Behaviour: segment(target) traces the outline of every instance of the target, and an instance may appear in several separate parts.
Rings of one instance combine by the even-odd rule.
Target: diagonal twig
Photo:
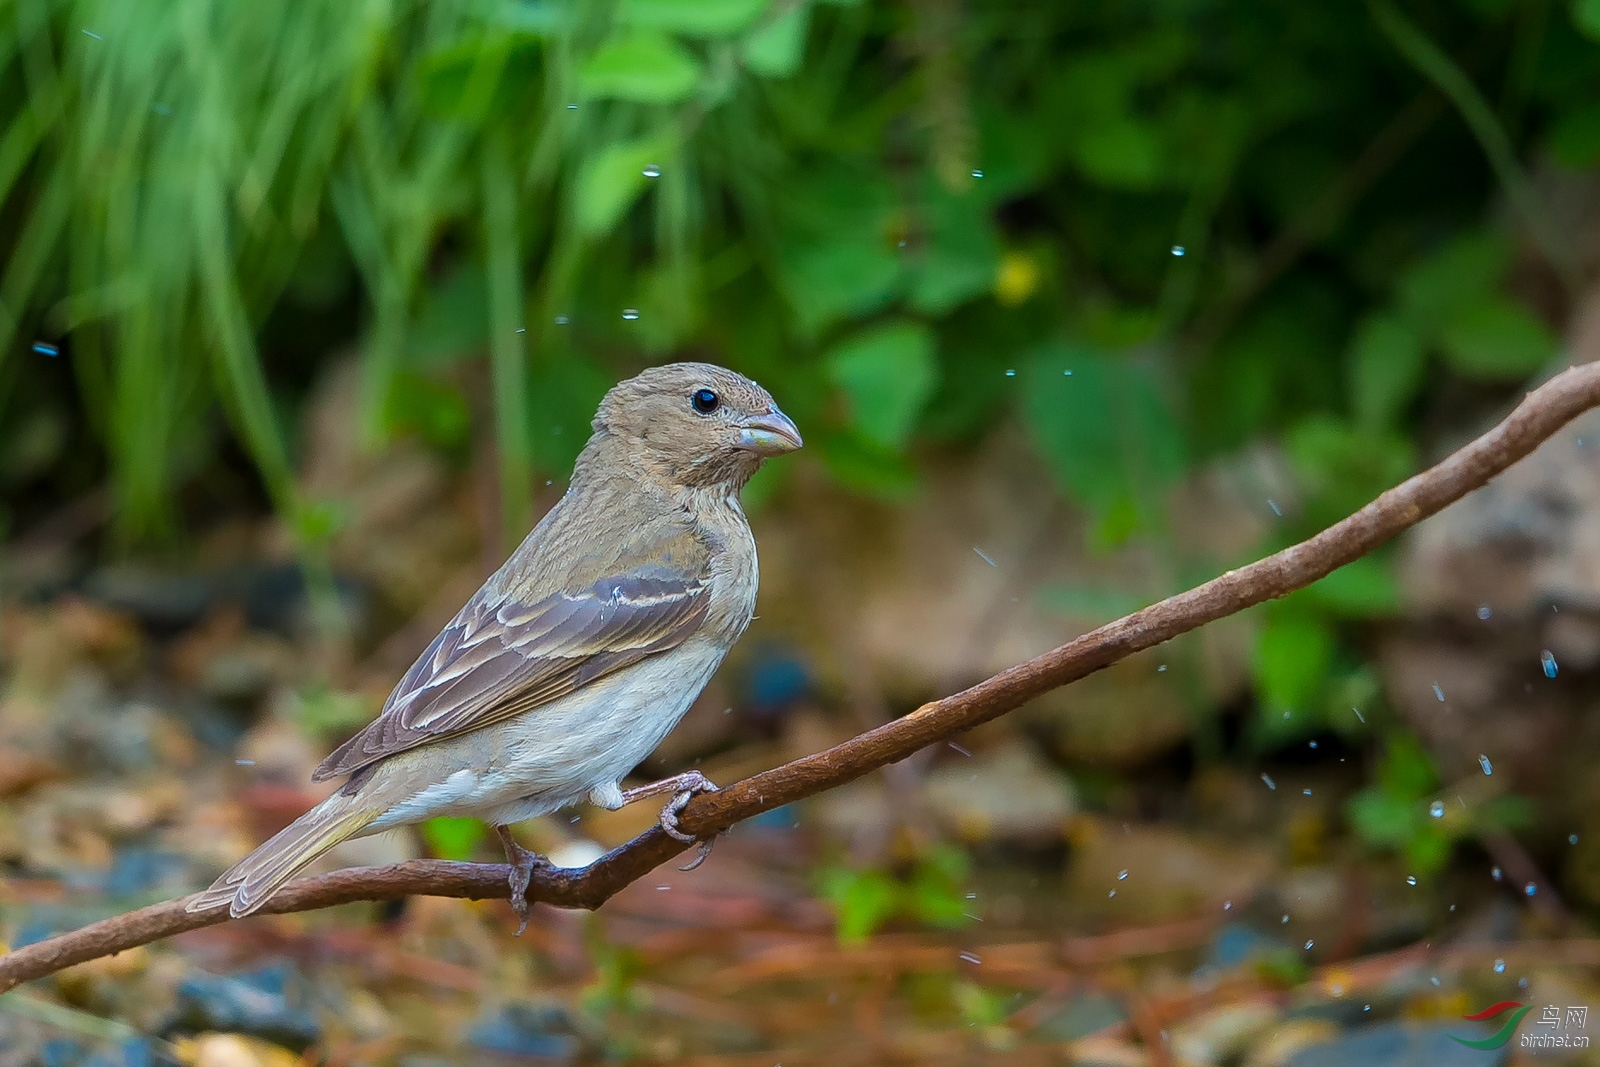
[[[718,792],[695,796],[680,816],[680,827],[691,834],[709,837],[758,814],[839,786],[1008,712],[1048,690],[1076,681],[1132,654],[1239,611],[1302,588],[1358,558],[1479,487],[1528,454],[1575,417],[1600,404],[1600,362],[1566,369],[1529,394],[1501,423],[1428,470],[1391,489],[1359,511],[1309,539],[1136,612],[832,748],[749,777]],[[419,860],[376,868],[358,868],[293,881],[266,903],[263,913],[303,911],[361,900],[386,900],[415,894],[498,899],[508,895],[506,866]],[[119,915],[0,956],[0,992],[71,965],[228,920],[225,908],[190,915],[182,898]],[[685,848],[656,827],[581,869],[536,870],[528,898],[562,907],[593,909]]]

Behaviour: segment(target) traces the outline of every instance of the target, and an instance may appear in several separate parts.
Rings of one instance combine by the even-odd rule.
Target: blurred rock
[[[1141,923],[1192,914],[1216,906],[1222,899],[1246,900],[1267,877],[1275,866],[1271,854],[1263,848],[1240,843],[1218,841],[1170,828],[1083,818],[1079,819],[1068,875],[1067,891],[1075,906],[1102,914],[1136,916]]]
[[[1495,1067],[1509,1062],[1510,1046],[1487,1051],[1468,1048],[1451,1039],[1453,1034],[1462,1034],[1464,1024],[1446,1025],[1424,1025],[1395,1022],[1353,1030],[1328,1041],[1301,1049],[1288,1058],[1287,1067],[1398,1067]]]
[[[177,681],[194,688],[211,699],[235,703],[252,702],[263,696],[276,684],[290,680],[295,659],[294,649],[281,637],[247,629],[243,612],[235,608],[214,613],[201,626],[187,632],[174,643],[169,654],[172,674]]]
[[[232,977],[197,974],[183,981],[177,989],[177,1010],[167,1029],[182,1032],[226,1031],[258,1038],[297,1051],[303,1051],[321,1036],[321,1025],[313,1015],[298,1004],[298,998],[290,995],[299,977],[291,965],[283,964]]]
[[[510,1003],[486,1015],[473,1024],[467,1035],[467,1041],[473,1047],[481,1050],[549,1061],[568,1062],[576,1059],[580,1051],[579,1029],[565,1006],[555,1001]]]
[[[84,592],[92,599],[108,607],[127,613],[148,625],[167,630],[185,629],[197,624],[215,598],[215,583],[204,575],[167,570],[143,563],[115,563],[100,567],[84,581]]]
[[[1161,657],[1170,654],[1169,650],[1156,650],[1130,658],[1087,677],[1069,687],[1049,692],[1018,713],[1024,722],[1036,728],[1063,760],[1109,769],[1124,769],[1133,767],[1182,743],[1193,730],[1194,715],[1184,704],[1172,672],[1160,670]]]
[[[1212,1067],[1225,1063],[1237,1062],[1256,1037],[1275,1024],[1279,1016],[1279,1009],[1274,1005],[1262,1002],[1246,1001],[1224,1005],[1201,1012],[1184,1020],[1171,1030],[1171,1047],[1175,1067]]]
[[[1090,1036],[1072,1043],[1069,1050],[1070,1062],[1074,1067],[1144,1067],[1151,1063],[1151,1057],[1143,1047],[1126,1040],[1114,1038]]]
[[[1092,993],[1073,998],[1064,1008],[1047,1016],[1032,1033],[1040,1040],[1057,1042],[1078,1040],[1124,1022],[1128,1015],[1119,1001],[1109,995]]]
[[[1285,1067],[1303,1050],[1315,1045],[1322,1045],[1338,1039],[1338,1027],[1330,1021],[1321,1019],[1298,1019],[1278,1021],[1263,1038],[1258,1040],[1243,1063],[1243,1067]]]
[[[280,1046],[239,1034],[227,1033],[207,1033],[176,1043],[181,1062],[188,1067],[299,1067],[304,1062],[300,1057]]]
[[[944,760],[927,773],[923,785],[923,799],[944,826],[971,842],[1010,841],[1051,842],[1064,838],[1077,807],[1069,779],[1042,759],[1032,745],[1018,738],[997,748],[983,750],[969,758],[957,757]]]

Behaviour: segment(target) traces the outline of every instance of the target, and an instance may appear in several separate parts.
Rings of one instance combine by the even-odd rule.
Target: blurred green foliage
[[[181,534],[186,500],[218,491],[209,476],[239,445],[312,557],[341,522],[337,502],[304,499],[294,476],[301,410],[314,375],[341,352],[358,353],[363,391],[354,419],[369,446],[412,434],[457,460],[494,456],[508,533],[521,535],[535,479],[565,477],[602,390],[643,362],[692,353],[749,371],[780,396],[835,479],[856,491],[896,499],[917,489],[919,443],[966,443],[1013,416],[1028,430],[1056,489],[1088,513],[1095,546],[1170,535],[1167,491],[1197,465],[1269,437],[1283,444],[1303,497],[1264,551],[1339,518],[1417,467],[1417,432],[1447,405],[1493,404],[1548,362],[1573,289],[1572,252],[1535,187],[1600,163],[1600,3],[1590,0],[1481,0],[1323,5],[1277,0],[955,4],[952,0],[452,0],[254,5],[202,0],[3,0],[0,36],[0,483],[12,513],[108,482],[124,544]],[[1348,721],[1376,689],[1342,627],[1394,610],[1394,581],[1380,555],[1264,612],[1255,666],[1264,745]],[[839,887],[851,930],[873,927],[899,890]]]
[[[1441,784],[1432,760],[1421,746],[1409,735],[1397,734],[1388,738],[1373,783],[1350,799],[1348,809],[1351,825],[1362,840],[1373,847],[1399,853],[1415,876],[1433,874],[1445,866],[1457,841],[1528,824],[1532,814],[1526,799],[1501,795],[1471,804],[1449,802],[1438,794]]]
[[[821,894],[834,908],[838,938],[843,943],[861,942],[889,922],[901,920],[943,928],[959,928],[970,923],[965,887],[972,867],[964,851],[950,844],[935,844],[905,868],[892,870],[828,865],[819,874]]]

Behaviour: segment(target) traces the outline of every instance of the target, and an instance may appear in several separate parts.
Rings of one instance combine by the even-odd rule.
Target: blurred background
[[[560,493],[603,390],[651,362],[706,358],[757,376],[804,430],[808,448],[765,469],[744,495],[763,555],[760,618],[641,777],[697,767],[724,783],[844,739],[1134,609],[1313,533],[1486,428],[1544,374],[1600,354],[1600,0],[965,2],[961,0],[375,0],[277,5],[185,0],[2,0],[0,36],[0,939],[13,946],[199,886],[316,800],[308,770],[371,715],[413,657]],[[75,968],[0,998],[0,1064],[249,1066],[554,1062],[1380,1065],[1600,1061],[1585,1049],[1529,1051],[1529,1035],[1588,1040],[1587,1005],[1600,1006],[1600,416],[1589,416],[1485,490],[1310,589],[1153,650],[863,781],[738,827],[692,875],[664,867],[591,916],[541,908],[521,940],[505,903],[426,899],[229,924]],[[521,826],[527,844],[577,866],[653,822],[647,803],[615,813],[583,809]],[[499,855],[476,822],[443,820],[340,849],[331,865]],[[1497,1048],[1501,1024],[1460,1018],[1505,999],[1534,1007]]]

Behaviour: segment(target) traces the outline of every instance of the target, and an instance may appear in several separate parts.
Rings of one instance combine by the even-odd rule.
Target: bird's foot
[[[510,904],[520,923],[515,935],[520,937],[527,927],[529,919],[529,905],[527,893],[534,871],[539,868],[550,866],[549,861],[525,848],[515,839],[508,826],[497,825],[495,829],[506,855],[509,868]]]
[[[698,856],[681,870],[692,871],[702,864],[709,855],[715,838],[697,839],[679,829],[678,816],[695,794],[717,791],[718,787],[696,770],[687,772],[627,791],[623,795],[625,803],[671,792],[672,797],[662,809],[659,818],[659,824],[668,835],[686,844],[696,844]]]

